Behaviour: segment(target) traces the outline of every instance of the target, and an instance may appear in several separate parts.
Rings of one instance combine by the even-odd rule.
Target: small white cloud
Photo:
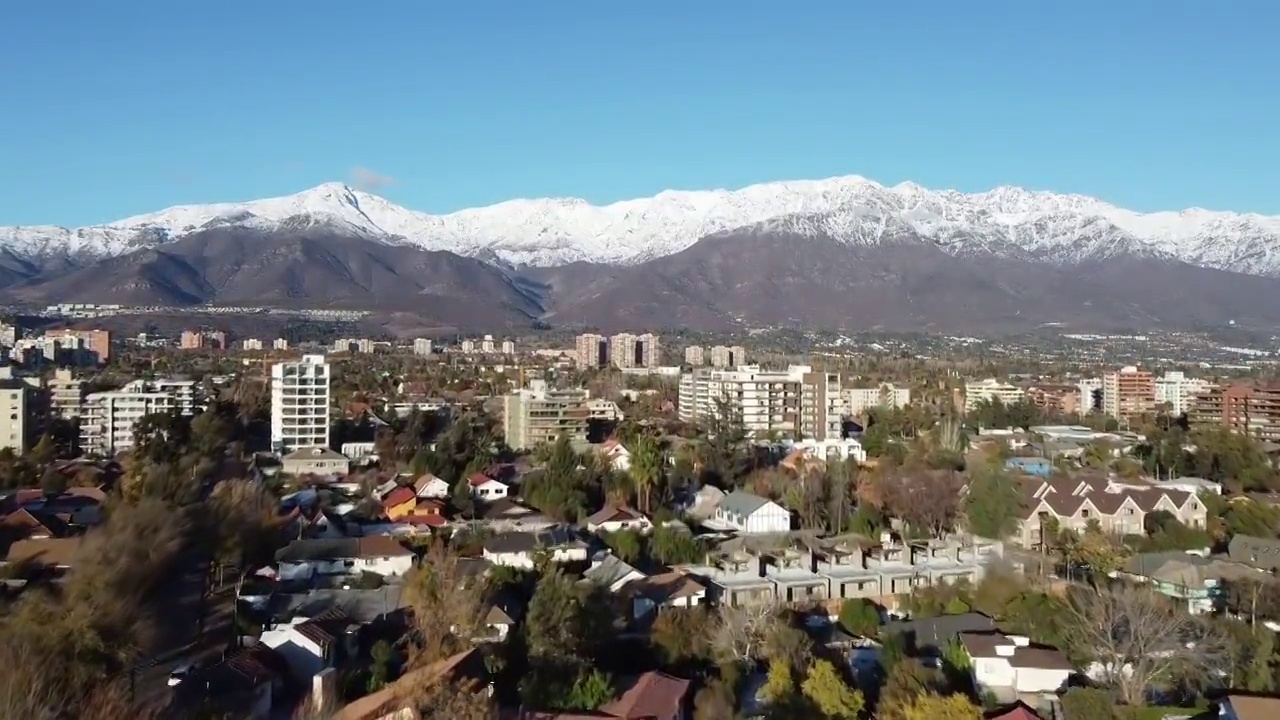
[[[348,174],[351,184],[361,190],[373,192],[392,186],[397,182],[395,178],[364,167],[353,167]]]

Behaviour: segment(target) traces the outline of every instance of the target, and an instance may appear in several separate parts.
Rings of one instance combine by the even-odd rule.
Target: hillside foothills
[[[430,327],[527,327],[539,321],[557,326],[676,327],[723,330],[770,326],[855,330],[1007,331],[1053,323],[1074,328],[1200,328],[1233,322],[1254,327],[1280,327],[1280,221],[1268,217],[1199,211],[1145,215],[1123,211],[1094,199],[1005,188],[977,195],[929,191],[909,183],[888,189],[859,178],[767,184],[732,192],[671,193],[599,208],[574,200],[521,200],[444,216],[426,216],[340,185],[328,184],[297,195],[239,204],[179,207],[94,228],[0,228],[0,301],[30,305],[73,302],[184,306],[215,304],[368,309]]]

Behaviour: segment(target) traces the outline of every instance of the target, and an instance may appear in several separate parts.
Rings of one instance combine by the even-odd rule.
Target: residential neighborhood
[[[1253,717],[1279,708],[1276,632],[1280,632],[1280,472],[1265,442],[1227,426],[1194,425],[1154,404],[1119,432],[1104,411],[1071,416],[1039,408],[1012,382],[957,382],[958,399],[895,387],[845,388],[841,374],[804,367],[697,369],[668,380],[607,365],[587,342],[538,371],[485,368],[481,353],[468,353],[465,381],[448,381],[459,370],[422,354],[303,353],[254,367],[204,348],[180,348],[174,357],[230,372],[180,382],[146,376],[151,396],[128,416],[128,440],[84,445],[63,423],[85,416],[62,389],[55,423],[40,373],[18,368],[24,430],[35,437],[0,456],[3,625],[12,668],[63,667],[62,673],[18,676],[52,694],[78,682],[90,687],[79,716],[116,708],[154,718],[453,718],[711,720],[738,718],[1040,718]],[[6,708],[35,708],[39,698],[14,698]],[[1133,394],[1138,370],[1126,370],[1122,386]]]

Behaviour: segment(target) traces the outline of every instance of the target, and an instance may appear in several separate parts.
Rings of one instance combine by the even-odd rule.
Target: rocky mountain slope
[[[176,207],[99,226],[71,229],[52,226],[0,228],[0,250],[39,274],[49,263],[79,264],[169,243],[201,230],[230,226],[268,232],[283,223],[302,223],[382,244],[412,246],[516,266],[553,267],[578,262],[631,265],[681,252],[705,236],[764,223],[780,234],[824,237],[849,246],[865,246],[909,232],[952,255],[987,254],[1064,264],[1122,255],[1167,256],[1195,265],[1257,275],[1280,276],[1280,218],[1196,209],[1146,214],[1129,211],[1089,197],[1003,187],[977,194],[929,190],[909,182],[889,188],[856,176],[821,180],[766,183],[731,191],[665,191],[653,197],[595,206],[578,199],[524,199],[442,215],[423,214],[334,182],[290,196],[246,202]],[[0,282],[8,268],[0,256]]]

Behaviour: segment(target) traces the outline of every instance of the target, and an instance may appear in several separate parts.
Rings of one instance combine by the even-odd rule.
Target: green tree
[[[880,607],[866,598],[846,599],[841,605],[839,616],[839,623],[848,632],[855,635],[866,637],[872,637],[877,633],[880,626]]]
[[[1114,694],[1109,690],[1101,688],[1074,687],[1067,690],[1061,697],[1063,720],[1111,720],[1115,717],[1118,707]]]
[[[817,660],[811,665],[808,673],[801,687],[803,694],[814,704],[824,717],[833,720],[856,720],[864,706],[864,700],[860,692],[846,684],[832,663],[826,660]]]
[[[667,565],[688,564],[700,562],[705,558],[705,551],[689,530],[673,525],[661,525],[653,529],[648,542],[649,552],[654,559]]]
[[[590,711],[598,708],[613,699],[614,691],[612,678],[606,673],[597,669],[584,668],[580,672],[573,684],[563,709],[584,710]]]
[[[665,463],[663,450],[660,441],[650,433],[643,433],[637,436],[631,451],[631,462],[629,473],[638,498],[639,511],[649,514],[652,510],[652,498],[655,490],[662,485],[665,474]]]
[[[371,693],[379,691],[391,678],[392,666],[394,659],[394,651],[390,643],[385,640],[379,640],[371,647],[371,664],[367,691]]]
[[[645,547],[645,538],[643,534],[634,530],[618,530],[620,531],[601,533],[600,537],[603,541],[619,558],[628,563],[635,563],[643,559]]]
[[[964,508],[970,531],[980,536],[995,539],[1004,539],[1016,529],[1025,509],[1021,490],[1015,478],[1000,466],[985,462],[972,473],[964,503]]]
[[[790,663],[780,659],[772,662],[769,665],[766,682],[759,693],[768,703],[781,703],[787,700],[795,691],[795,686]]]

